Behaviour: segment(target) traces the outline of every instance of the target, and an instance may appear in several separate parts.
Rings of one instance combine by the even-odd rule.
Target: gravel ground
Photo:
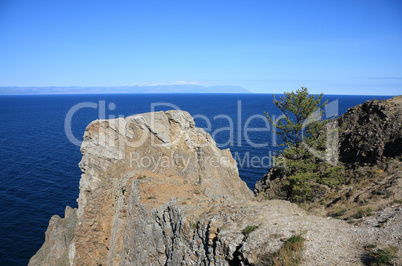
[[[397,256],[393,261],[394,265],[402,265],[402,205],[394,205],[377,212],[372,216],[362,218],[357,226],[349,224],[345,221],[331,218],[327,218],[327,222],[319,222],[320,218],[315,221],[305,234],[306,242],[303,256],[304,260],[304,265],[367,265],[368,252],[364,247],[367,245],[375,245],[380,249],[395,245],[398,249]]]

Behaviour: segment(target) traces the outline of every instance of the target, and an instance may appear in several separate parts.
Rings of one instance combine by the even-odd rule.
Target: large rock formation
[[[194,121],[188,113],[180,111],[150,113],[112,120],[94,121],[87,127],[81,149],[83,156],[80,166],[83,172],[80,184],[79,209],[66,208],[65,219],[56,215],[51,218],[46,234],[46,241],[36,255],[31,258],[30,265],[249,265],[264,265],[270,263],[272,254],[278,250],[288,238],[298,233],[302,234],[306,239],[304,254],[305,263],[319,265],[336,265],[361,264],[361,256],[364,252],[363,245],[359,241],[354,228],[342,221],[309,215],[294,204],[284,201],[252,201],[253,194],[239,177],[236,164],[229,150],[219,150],[209,134],[194,126]],[[248,226],[254,230],[245,231]]]
[[[210,135],[203,130],[195,127],[193,119],[187,112],[170,111],[144,114],[112,120],[98,120],[91,123],[86,129],[81,149],[83,157],[79,165],[83,173],[80,182],[79,207],[76,212],[69,209],[63,222],[69,226],[69,248],[54,245],[58,238],[65,233],[59,217],[52,218],[49,229],[59,227],[63,229],[46,233],[48,237],[45,245],[31,261],[32,264],[46,252],[46,246],[57,246],[57,252],[45,258],[54,262],[56,257],[63,261],[69,258],[72,262],[85,264],[95,262],[101,264],[107,261],[118,261],[117,257],[124,253],[129,248],[130,252],[138,253],[135,258],[148,258],[147,248],[139,243],[154,240],[163,242],[162,237],[166,232],[161,228],[150,222],[157,214],[162,215],[159,219],[164,220],[163,215],[175,215],[176,210],[170,206],[176,201],[188,201],[194,197],[230,196],[234,198],[245,200],[253,198],[253,193],[239,177],[237,165],[229,150],[219,150]],[[138,235],[137,245],[131,249],[131,244],[123,244],[128,236]],[[153,243],[158,246],[149,253],[156,252],[155,257],[164,248],[162,243]],[[75,226],[64,221],[76,215],[79,223]],[[171,222],[178,222],[182,218],[177,214],[176,221]],[[158,205],[164,207],[157,211]],[[148,222],[152,227],[146,228]]]

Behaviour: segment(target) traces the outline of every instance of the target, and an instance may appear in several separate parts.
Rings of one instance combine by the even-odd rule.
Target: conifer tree
[[[307,88],[303,87],[295,92],[285,92],[283,97],[276,99],[274,95],[274,104],[282,111],[283,115],[278,119],[274,120],[270,117],[269,113],[265,112],[268,119],[276,129],[275,131],[281,138],[283,142],[280,146],[286,146],[289,148],[293,147],[298,149],[303,141],[309,141],[316,136],[323,127],[324,122],[318,121],[313,122],[306,125],[306,120],[321,117],[323,112],[322,109],[327,103],[327,101],[321,104],[323,94],[310,96]]]

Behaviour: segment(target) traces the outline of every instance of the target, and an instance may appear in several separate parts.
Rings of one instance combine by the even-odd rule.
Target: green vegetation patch
[[[259,226],[252,225],[251,226],[247,226],[243,231],[243,234],[247,236],[248,235],[252,232],[256,230],[258,227]]]
[[[353,218],[358,219],[359,219],[365,216],[371,216],[372,214],[372,209],[370,208],[366,208],[362,209],[359,209],[356,213],[352,215]]]
[[[334,212],[333,212],[329,214],[333,217],[339,217],[343,215],[347,212],[347,209],[346,208],[342,208],[342,209],[337,210]]]
[[[376,264],[381,265],[387,265],[391,264],[392,260],[392,259],[396,257],[397,247],[393,246],[389,246],[383,250],[379,250],[378,255],[374,258],[376,258]]]
[[[197,222],[192,224],[191,227],[194,229],[198,228],[199,222],[198,220]]]
[[[398,248],[394,246],[389,246],[383,249],[380,249],[374,250],[376,247],[376,245],[368,245],[365,247],[368,251],[368,264],[371,265],[392,265],[392,261],[395,257],[396,259],[396,254],[398,250]]]

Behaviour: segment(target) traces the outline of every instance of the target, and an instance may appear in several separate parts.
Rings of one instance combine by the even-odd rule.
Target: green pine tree
[[[270,117],[269,113],[265,112],[268,119],[277,130],[274,131],[281,137],[283,142],[282,146],[299,148],[303,140],[308,141],[312,138],[316,137],[318,133],[324,126],[325,122],[316,121],[305,126],[303,124],[308,119],[312,119],[316,117],[320,117],[323,113],[322,109],[327,103],[327,101],[321,104],[323,94],[310,96],[307,88],[303,87],[295,92],[285,93],[279,100],[274,97],[274,104],[282,111],[283,115],[278,119],[274,120]]]
[[[325,126],[330,120],[321,120],[323,113],[323,108],[327,103],[327,101],[321,103],[324,94],[316,95],[309,95],[307,88],[303,87],[295,92],[286,93],[277,100],[274,95],[274,104],[282,111],[283,115],[274,121],[266,111],[265,113],[269,121],[276,128],[275,133],[279,135],[283,142],[280,146],[286,146],[275,158],[277,167],[281,165],[281,176],[286,177],[282,182],[282,191],[290,201],[300,203],[312,200],[316,195],[320,193],[321,188],[319,184],[330,186],[337,185],[343,182],[343,176],[333,178],[333,172],[335,168],[321,161],[308,151],[303,143],[318,150],[324,150],[325,134],[322,134]],[[337,172],[343,170],[336,168]]]

